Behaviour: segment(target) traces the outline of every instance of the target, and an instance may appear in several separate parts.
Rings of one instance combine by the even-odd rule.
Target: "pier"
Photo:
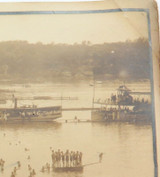
[[[62,108],[62,111],[86,111],[95,110],[99,110],[101,108]]]
[[[36,96],[32,97],[15,97],[19,100],[59,100],[64,101],[62,100],[66,101],[65,100],[67,101],[78,100],[80,99],[77,97],[69,97],[71,96],[65,97],[61,96],[59,97],[45,96]],[[11,100],[15,99],[14,95],[13,97],[8,96],[10,97],[6,97],[5,100]]]

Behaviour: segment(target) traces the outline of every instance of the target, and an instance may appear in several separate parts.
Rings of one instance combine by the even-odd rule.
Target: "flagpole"
[[[94,78],[93,87],[93,92],[92,105],[92,110],[94,108],[94,104],[95,94],[95,80]]]

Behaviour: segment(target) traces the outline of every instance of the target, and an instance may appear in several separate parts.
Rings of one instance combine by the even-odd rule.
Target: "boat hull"
[[[33,107],[28,107],[12,108],[0,109],[0,123],[8,123],[29,122],[51,122],[58,118],[62,117],[62,111],[61,106],[54,106],[52,107],[39,107],[41,108]]]
[[[0,119],[0,124],[3,123],[21,123],[25,122],[23,123],[28,122],[51,122],[58,118],[59,118],[63,115],[59,114],[54,114],[56,115],[42,116],[26,117],[9,117],[6,119]]]
[[[112,112],[103,110],[100,110],[96,111],[92,111],[91,116],[92,121],[95,122],[146,122],[150,123],[152,120],[152,116],[150,112],[141,112],[137,113],[131,112],[122,112],[118,111],[116,112]]]

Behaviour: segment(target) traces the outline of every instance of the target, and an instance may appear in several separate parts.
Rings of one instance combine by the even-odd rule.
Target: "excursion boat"
[[[133,92],[124,85],[121,85],[117,90],[117,94],[112,94],[112,96],[104,101],[103,102],[99,100],[93,102],[93,106],[95,104],[100,104],[101,106],[101,108],[97,110],[93,110],[91,113],[91,118],[93,122],[140,122],[151,123],[152,119],[152,112],[151,103],[143,98],[140,100],[138,97],[137,99],[133,98],[132,94],[143,95],[148,95],[151,93],[147,92]]]
[[[60,118],[62,115],[62,108],[61,106],[43,107],[37,107],[36,105],[30,106],[17,107],[17,100],[15,97],[14,104],[14,108],[0,108],[0,123],[10,123],[27,122],[51,122],[58,118]]]

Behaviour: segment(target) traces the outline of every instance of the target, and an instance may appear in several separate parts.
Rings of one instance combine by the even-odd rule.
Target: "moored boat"
[[[42,107],[38,107],[35,105],[30,106],[26,107],[17,107],[17,99],[15,99],[14,108],[0,108],[0,123],[10,123],[27,122],[51,122],[58,118],[60,118],[62,115],[62,110],[61,106]]]
[[[94,101],[94,104],[101,104],[101,108],[98,109],[100,110],[93,110],[91,113],[91,117],[93,122],[141,122],[150,123],[152,120],[152,113],[151,104],[148,100],[144,100],[144,98],[140,99],[135,99],[133,98],[131,90],[126,87],[127,86],[121,85],[117,90],[117,94],[112,94],[111,98],[106,99],[106,101],[104,102],[98,101]],[[141,94],[140,92],[136,92],[136,94]],[[144,91],[143,94],[145,94]]]

